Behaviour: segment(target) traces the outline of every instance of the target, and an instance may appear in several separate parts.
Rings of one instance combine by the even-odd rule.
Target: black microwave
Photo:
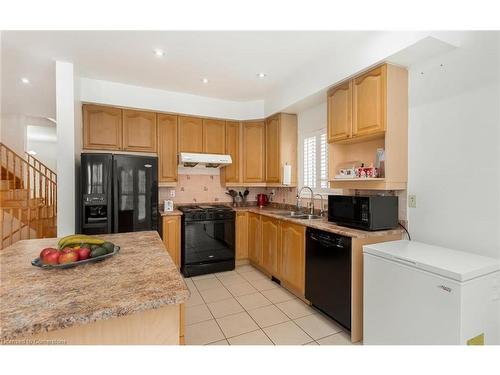
[[[341,225],[370,231],[396,228],[399,224],[398,217],[398,198],[395,196],[356,196],[328,195],[328,221]]]

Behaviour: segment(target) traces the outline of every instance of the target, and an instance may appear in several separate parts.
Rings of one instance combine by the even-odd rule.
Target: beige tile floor
[[[242,265],[232,271],[201,276],[185,279],[192,295],[186,305],[185,345],[346,345],[351,344],[349,334],[332,320],[306,304],[250,265]]]

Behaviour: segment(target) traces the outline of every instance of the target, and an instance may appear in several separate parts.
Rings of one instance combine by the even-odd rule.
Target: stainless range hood
[[[216,154],[192,153],[188,153],[181,152],[179,155],[179,167],[196,168],[218,168],[226,166],[232,164],[232,159],[230,155]]]

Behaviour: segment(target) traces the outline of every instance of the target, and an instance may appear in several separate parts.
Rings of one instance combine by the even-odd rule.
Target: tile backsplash
[[[226,194],[227,188],[221,184],[219,175],[179,174],[176,187],[159,187],[159,199],[161,208],[163,201],[169,199],[173,200],[175,205],[183,204],[204,203],[216,203],[214,202],[228,203],[232,203],[232,198]],[[275,188],[267,187],[253,188],[247,188],[250,192],[247,199],[250,203],[256,201],[256,195],[260,193],[267,194],[272,202],[283,204],[296,205],[296,199],[297,189],[285,187]],[[399,199],[399,219],[403,221],[407,221],[406,195],[406,191],[392,191],[383,193],[391,195],[397,195]],[[382,192],[366,190],[366,191],[358,190],[358,194],[376,194]],[[309,200],[309,195],[301,200],[301,205],[306,207]],[[320,200],[315,198],[314,203],[316,208],[320,208]],[[328,200],[326,196],[323,200],[324,208],[327,211],[327,204]],[[354,190],[345,190],[343,194],[355,194]],[[243,193],[246,187],[232,188]],[[170,190],[175,190],[175,197],[170,196]],[[334,193],[340,194],[340,190]]]

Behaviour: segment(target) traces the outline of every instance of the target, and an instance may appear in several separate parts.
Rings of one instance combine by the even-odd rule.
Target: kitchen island
[[[96,236],[114,243],[121,248],[118,254],[101,262],[64,269],[47,270],[32,266],[31,262],[44,247],[55,247],[58,239],[41,239],[20,241],[0,252],[0,341],[4,344],[30,343],[97,344],[178,344],[182,335],[181,306],[190,296],[187,286],[164,246],[157,232],[150,231]]]

